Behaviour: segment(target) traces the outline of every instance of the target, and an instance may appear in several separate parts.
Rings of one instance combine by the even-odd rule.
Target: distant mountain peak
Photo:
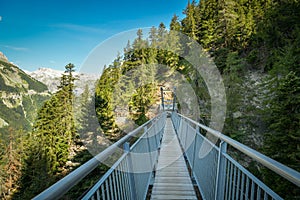
[[[42,68],[38,68],[36,71],[30,72],[26,71],[27,74],[45,84],[46,84],[50,92],[53,93],[57,91],[57,87],[60,83],[60,81],[61,77],[64,72],[65,71],[55,70],[55,69],[40,67]],[[95,82],[98,78],[98,76],[91,74],[87,74],[75,72],[72,74],[80,79],[76,81],[75,82],[75,87],[76,85],[75,93],[80,94],[84,89],[85,85],[89,85],[92,88]]]

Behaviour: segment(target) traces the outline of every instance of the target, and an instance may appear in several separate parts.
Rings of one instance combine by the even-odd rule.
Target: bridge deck
[[[182,151],[170,118],[167,118],[164,135],[163,135],[161,148],[156,169],[156,174],[152,191],[151,198],[152,199],[197,199],[195,191],[191,180],[189,174],[183,155]]]

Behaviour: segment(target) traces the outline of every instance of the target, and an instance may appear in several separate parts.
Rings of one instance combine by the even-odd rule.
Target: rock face
[[[51,93],[53,93],[57,91],[57,87],[60,83],[61,76],[65,72],[48,68],[39,68],[39,69],[33,72],[26,72],[27,74],[45,84],[48,88]],[[98,78],[97,76],[93,75],[80,73],[74,72],[74,76],[75,76],[79,79],[75,81],[75,82],[76,89],[75,90],[76,94],[81,94],[87,84],[90,88],[95,85],[94,84]]]
[[[6,56],[1,52],[0,53],[0,60],[7,62],[8,62],[8,60]]]
[[[1,52],[0,57],[0,134],[0,139],[7,130],[9,126],[13,127],[15,129],[22,129],[29,130],[36,116],[37,111],[42,105],[44,101],[50,97],[47,86],[29,76],[23,71],[16,66],[10,63],[5,56]]]

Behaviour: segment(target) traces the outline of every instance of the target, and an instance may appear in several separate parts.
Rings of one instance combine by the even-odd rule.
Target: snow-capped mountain
[[[31,72],[26,71],[27,74],[43,83],[48,86],[49,91],[52,93],[56,91],[57,91],[57,87],[60,83],[60,79],[64,71],[61,71],[48,68],[39,68],[38,70]],[[78,80],[75,81],[75,87],[76,85],[75,93],[80,95],[83,91],[86,85],[88,85],[91,90],[92,88],[99,77],[96,76],[91,74],[86,74],[74,72],[74,76],[78,77]]]

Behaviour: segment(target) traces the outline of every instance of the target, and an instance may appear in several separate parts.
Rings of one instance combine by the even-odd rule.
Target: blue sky
[[[158,26],[161,21],[168,27],[171,19],[174,14],[178,15],[180,19],[184,18],[182,12],[187,3],[187,0],[125,0],[119,1],[83,0],[25,0],[0,0],[0,51],[4,53],[10,61],[14,63],[23,69],[33,71],[41,67],[46,67],[56,69],[63,70],[65,65],[72,62],[78,70],[91,50],[105,40],[121,32],[126,31],[131,29]]]

